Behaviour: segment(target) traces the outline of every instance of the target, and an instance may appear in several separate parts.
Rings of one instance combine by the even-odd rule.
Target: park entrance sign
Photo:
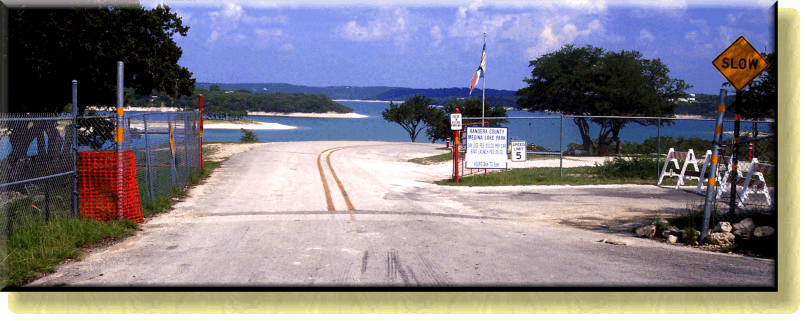
[[[718,70],[734,87],[738,92],[770,65],[742,35],[737,40],[715,59],[711,62]]]
[[[466,144],[465,167],[471,169],[507,169],[507,128],[501,127],[469,127],[466,127]]]

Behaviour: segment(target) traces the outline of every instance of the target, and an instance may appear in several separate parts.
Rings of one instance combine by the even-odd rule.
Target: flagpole
[[[485,76],[486,71],[484,69],[482,74],[483,78],[483,87],[482,108],[482,127],[486,126],[485,125],[485,119],[484,115],[485,111],[485,82],[486,74]],[[486,32],[483,32],[483,48],[485,47],[486,41]]]

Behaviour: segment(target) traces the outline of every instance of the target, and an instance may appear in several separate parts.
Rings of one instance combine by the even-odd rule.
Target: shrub
[[[635,157],[631,159],[627,159],[619,157],[610,160],[606,160],[602,165],[596,164],[592,171],[596,174],[606,178],[630,178],[651,179],[655,179],[658,177],[656,160],[652,158]]]
[[[249,130],[241,128],[240,130],[244,133],[240,139],[241,142],[251,143],[255,142],[259,142],[257,135],[251,130]]]

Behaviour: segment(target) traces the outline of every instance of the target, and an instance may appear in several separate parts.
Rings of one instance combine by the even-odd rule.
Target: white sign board
[[[461,114],[457,113],[452,113],[451,115],[450,113],[450,118],[451,130],[461,130],[462,128],[462,123]]]
[[[471,169],[507,169],[507,128],[501,127],[469,127],[466,127],[466,144],[465,167]]]
[[[526,161],[526,145],[525,141],[512,141],[511,144],[511,160],[515,162],[519,162]]]

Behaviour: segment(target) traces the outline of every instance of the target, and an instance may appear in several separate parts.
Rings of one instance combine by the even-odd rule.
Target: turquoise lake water
[[[275,123],[298,127],[290,130],[254,130],[261,142],[315,141],[324,140],[362,140],[404,142],[410,142],[409,133],[397,124],[385,121],[381,115],[382,111],[389,107],[389,102],[365,102],[341,101],[340,103],[353,109],[355,113],[370,116],[366,118],[346,119],[304,118],[257,116],[247,117],[256,121]],[[560,148],[560,120],[557,115],[514,110],[507,111],[508,117],[534,117],[527,119],[511,119],[509,123],[502,125],[508,128],[508,136],[529,143],[533,142],[556,151]],[[633,123],[622,129],[620,136],[623,141],[642,142],[646,139],[658,135],[675,137],[682,136],[686,138],[695,137],[712,140],[714,131],[715,121],[687,120],[676,120],[672,126],[662,126],[659,130],[656,125],[646,127]],[[205,129],[203,137],[205,141],[238,141],[242,135],[241,130]],[[569,142],[581,143],[580,132],[571,118],[565,118],[563,124],[563,150]],[[416,142],[429,143],[424,129],[417,137]],[[742,122],[740,130],[749,131],[752,127],[751,122]],[[591,135],[595,137],[599,130],[595,124],[591,124]],[[759,131],[768,131],[768,124],[759,124]],[[724,123],[725,129],[733,129],[733,122]],[[446,143],[443,139],[436,143]],[[537,117],[556,117],[539,119]]]

